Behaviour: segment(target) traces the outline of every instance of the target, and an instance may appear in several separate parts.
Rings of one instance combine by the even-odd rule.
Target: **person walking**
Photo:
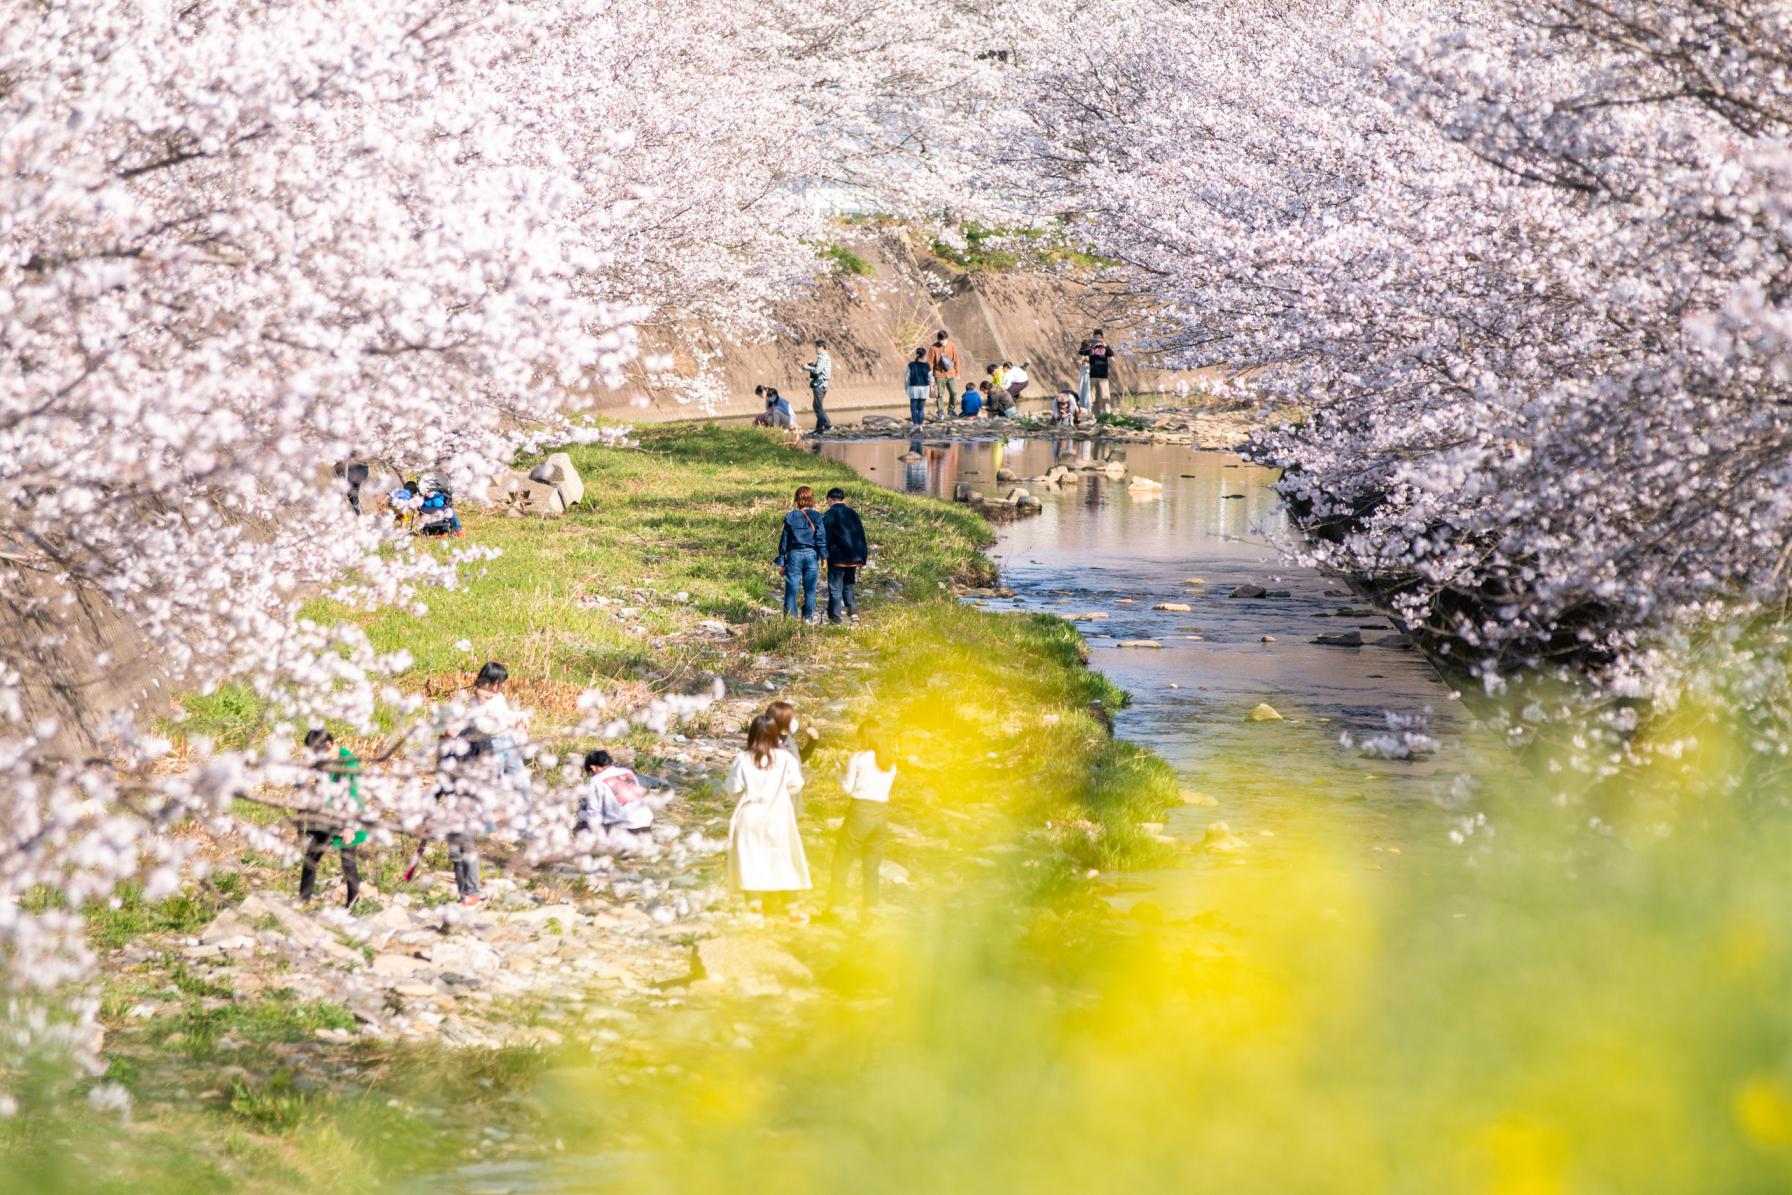
[[[822,519],[825,536],[825,556],[827,561],[828,615],[830,623],[841,624],[844,616],[855,624],[859,621],[856,600],[856,580],[858,573],[868,562],[868,545],[860,516],[847,502],[845,492],[838,486],[827,492],[828,507]]]
[[[958,413],[959,379],[963,358],[957,346],[943,329],[937,333],[934,345],[929,351],[927,358],[935,385],[936,411],[942,419]]]
[[[796,489],[792,508],[783,521],[775,562],[784,580],[784,611],[787,616],[800,617],[806,622],[815,620],[815,600],[825,549],[825,537],[820,520],[813,512],[814,496],[812,487],[805,485]]]
[[[1107,413],[1111,397],[1110,380],[1113,357],[1112,348],[1105,343],[1102,329],[1094,329],[1085,353],[1094,414],[1097,419]]]
[[[746,748],[734,758],[724,783],[724,791],[738,799],[730,821],[728,873],[731,886],[752,901],[757,897],[760,908],[768,917],[787,913],[789,893],[809,889],[812,885],[792,798],[804,786],[801,770],[794,755],[778,746],[779,729],[774,718],[761,713],[749,725]],[[806,919],[799,913],[791,913],[791,920],[800,923]]]
[[[819,338],[814,341],[815,360],[804,367],[808,373],[813,401],[813,410],[816,420],[815,432],[819,434],[831,430],[832,424],[824,409],[824,401],[831,382],[831,358],[828,353],[825,340]]]
[[[916,348],[913,359],[908,363],[905,385],[912,423],[918,427],[924,423],[928,393],[933,381],[933,370],[928,360],[929,354],[927,348]]]
[[[879,873],[888,832],[888,813],[890,796],[896,774],[896,758],[889,734],[876,722],[866,722],[859,730],[859,750],[850,756],[840,783],[850,799],[848,811],[839,830],[833,861],[829,901],[824,918],[831,919],[846,902],[851,869],[856,861],[861,868],[862,908],[869,915],[878,903]]]
[[[298,895],[301,903],[310,901],[314,895],[318,868],[327,847],[335,847],[340,853],[341,866],[347,889],[344,907],[351,908],[357,899],[360,883],[355,849],[369,839],[365,828],[356,827],[351,834],[336,816],[317,820],[321,815],[313,815],[312,819],[300,824],[303,855]],[[359,790],[360,762],[347,747],[336,748],[332,735],[327,729],[315,728],[306,733],[305,746],[313,755],[313,768],[330,780],[331,788],[325,805],[344,793],[358,810],[366,809]],[[346,782],[346,790],[336,788]]]

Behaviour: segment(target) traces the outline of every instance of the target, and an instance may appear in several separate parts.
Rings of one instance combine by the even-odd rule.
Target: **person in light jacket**
[[[761,910],[768,916],[783,915],[788,909],[789,893],[810,889],[812,884],[791,797],[803,787],[802,772],[794,756],[778,746],[778,728],[774,719],[762,713],[749,726],[746,748],[734,758],[725,781],[725,791],[737,799],[729,830],[729,885],[752,901],[756,895]],[[793,922],[806,920],[801,913],[791,913]]]
[[[815,360],[804,367],[808,374],[816,420],[815,433],[822,433],[831,429],[832,424],[824,409],[824,401],[831,382],[831,359],[828,353],[825,340],[819,338],[814,342]]]
[[[797,488],[794,495],[794,509],[786,516],[782,525],[775,563],[784,579],[784,611],[787,616],[799,616],[805,621],[815,620],[815,603],[821,564],[825,558],[825,535],[820,518],[814,514],[814,495],[811,487],[805,485]]]

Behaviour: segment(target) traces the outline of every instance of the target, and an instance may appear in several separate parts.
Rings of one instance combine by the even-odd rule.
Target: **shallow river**
[[[818,451],[893,489],[948,498],[959,479],[999,497],[1011,487],[994,481],[1001,467],[1024,477],[1045,473],[1065,450],[1082,459],[1123,459],[1132,475],[1162,482],[1163,490],[1147,496],[1096,473],[1057,493],[1036,488],[1044,513],[1004,526],[994,553],[1013,599],[982,600],[984,606],[1072,615],[1102,611],[1108,618],[1077,622],[1091,648],[1092,663],[1130,693],[1133,701],[1116,716],[1116,733],[1153,748],[1176,768],[1190,789],[1215,797],[1218,807],[1192,806],[1174,815],[1167,829],[1180,840],[1198,840],[1212,820],[1224,820],[1259,860],[1350,840],[1363,867],[1378,868],[1390,854],[1442,850],[1447,829],[1437,799],[1447,781],[1456,701],[1431,667],[1335,579],[1292,564],[1281,549],[1294,532],[1271,486],[1277,474],[1228,454],[1172,445],[1105,445],[1070,439],[948,442],[899,439],[824,443]],[[1430,715],[1430,733],[1446,745],[1441,755],[1419,762],[1367,758],[1339,741],[1385,732],[1387,712]],[[1173,902],[1184,886],[1158,874],[1135,884]],[[1311,639],[1358,629],[1367,644],[1359,648],[1318,646]],[[1288,592],[1286,598],[1232,599],[1227,594],[1246,583]],[[1244,715],[1266,701],[1288,721],[1249,723]],[[1187,603],[1187,613],[1153,610],[1157,603]],[[1152,640],[1158,648],[1119,647],[1124,640]]]

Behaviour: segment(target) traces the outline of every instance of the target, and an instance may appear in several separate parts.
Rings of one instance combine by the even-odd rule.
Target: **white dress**
[[[791,796],[804,785],[800,767],[795,757],[785,750],[775,749],[766,768],[757,767],[750,752],[742,752],[734,759],[725,782],[726,792],[739,798],[730,823],[729,850],[729,875],[731,886],[740,891],[772,892],[810,889],[811,881]]]

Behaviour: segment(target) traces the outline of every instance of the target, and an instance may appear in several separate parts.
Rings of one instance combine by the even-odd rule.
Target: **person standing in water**
[[[804,367],[809,376],[809,383],[812,391],[813,409],[816,420],[815,433],[822,433],[831,429],[832,424],[824,408],[825,397],[831,383],[831,358],[828,353],[825,340],[819,338],[814,341],[815,360]]]
[[[779,731],[775,719],[762,713],[749,724],[746,747],[733,760],[724,784],[725,791],[738,799],[729,825],[729,883],[769,917],[787,913],[789,894],[810,889],[812,884],[791,798],[804,787],[801,769],[793,755],[779,746]],[[807,919],[800,913],[790,913],[791,920],[800,923]]]

